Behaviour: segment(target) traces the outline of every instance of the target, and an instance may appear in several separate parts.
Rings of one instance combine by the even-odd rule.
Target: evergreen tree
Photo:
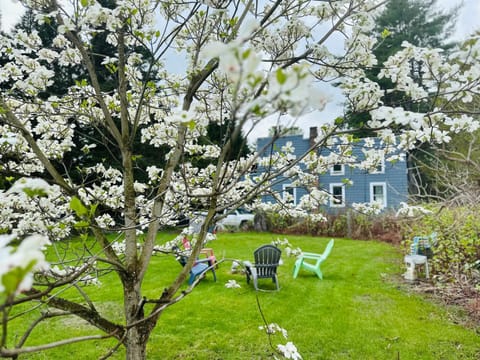
[[[438,0],[389,0],[384,10],[376,19],[376,31],[379,44],[373,51],[379,64],[367,71],[368,78],[375,82],[384,90],[393,88],[390,80],[385,78],[379,79],[378,75],[385,61],[392,55],[401,50],[404,41],[420,47],[429,47],[447,49],[454,45],[446,42],[454,30],[455,22],[459,8],[454,8],[446,13],[439,11],[437,6]],[[359,130],[357,134],[359,137],[374,136],[374,132],[365,126],[370,117],[368,112],[355,112],[348,108],[344,121],[344,126],[350,128]],[[403,94],[396,92],[385,93],[382,103],[386,106],[401,106],[411,111],[420,112],[431,105],[427,103],[415,103]],[[421,65],[411,61],[411,75],[420,85],[422,80],[422,72]]]
[[[118,156],[119,150],[115,148],[113,139],[109,137],[107,132],[102,130],[102,125],[98,123],[98,127],[86,126],[75,128],[75,143],[86,144],[95,138],[97,146],[88,148],[76,147],[63,158],[58,161],[56,165],[59,171],[63,170],[77,179],[85,177],[84,170],[86,164],[95,164],[109,159],[109,165],[117,168],[121,168],[121,161]],[[91,37],[89,52],[96,69],[96,73],[102,91],[111,92],[118,87],[118,80],[115,75],[116,72],[104,63],[105,59],[116,57],[116,48],[106,40],[110,33],[103,24]],[[146,168],[152,164],[164,161],[168,150],[163,147],[157,148],[141,142],[141,132],[133,133],[134,139],[132,146],[136,163],[135,176],[140,181],[144,181],[147,177]],[[76,67],[68,66],[61,66],[56,63],[51,66],[56,75],[54,83],[40,96],[45,99],[52,95],[64,95],[69,87],[78,82],[86,81],[89,77],[84,67],[80,65]],[[56,22],[51,19],[40,25],[36,22],[32,10],[27,10],[15,27],[13,31],[23,31],[29,34],[36,30],[45,48],[51,48],[54,38],[58,35]],[[160,88],[162,80],[156,71],[152,60],[154,56],[148,48],[137,46],[126,50],[127,53],[138,53],[142,55],[144,64],[138,68],[143,74],[144,78]],[[221,125],[209,124],[207,136],[199,139],[200,144],[215,144],[221,147],[225,145],[224,140],[230,138],[229,132],[236,125],[226,119]],[[228,160],[232,160],[250,153],[245,136],[241,132],[234,140]],[[102,6],[113,9],[116,5],[116,0],[97,0]],[[205,166],[209,163],[204,161],[200,163],[193,157],[191,161],[197,165]],[[80,160],[83,165],[81,169],[78,165]]]
[[[459,7],[454,8],[448,12],[444,13],[438,10],[437,0],[390,0],[381,14],[376,19],[376,28],[379,44],[373,51],[378,61],[378,65],[366,71],[368,78],[377,83],[384,92],[383,105],[394,107],[401,107],[414,112],[426,112],[434,106],[433,101],[414,101],[403,92],[386,90],[394,87],[390,79],[383,78],[379,79],[378,74],[384,66],[385,61],[392,55],[401,50],[403,41],[419,47],[441,48],[447,50],[454,45],[447,42],[454,29]],[[408,160],[410,169],[416,169],[409,172],[410,180],[410,193],[421,195],[436,193],[435,186],[435,174],[428,170],[431,166],[430,162],[437,157],[429,144],[418,144],[417,149],[411,152]],[[359,137],[368,137],[375,136],[375,131],[366,126],[371,117],[368,111],[356,112],[348,109],[344,121],[344,127],[357,130],[355,134]],[[423,65],[411,59],[411,78],[422,87]],[[397,131],[401,129],[395,127],[391,130]]]

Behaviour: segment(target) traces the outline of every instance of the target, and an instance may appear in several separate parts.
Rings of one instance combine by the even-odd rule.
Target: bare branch
[[[115,336],[115,334],[111,334],[107,335],[94,335],[90,336],[78,337],[60,341],[54,342],[48,344],[36,346],[20,348],[18,349],[12,349],[0,348],[0,355],[3,357],[12,357],[24,354],[42,351],[65,345],[76,343],[84,341],[94,340],[105,339]]]

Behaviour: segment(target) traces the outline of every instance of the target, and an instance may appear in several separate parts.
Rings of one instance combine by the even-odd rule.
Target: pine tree
[[[80,178],[84,175],[78,165],[80,159],[85,164],[95,164],[106,159],[116,159],[110,165],[121,168],[121,161],[118,157],[119,150],[112,147],[112,139],[106,136],[107,132],[91,127],[77,127],[76,132],[77,143],[88,142],[92,139],[96,139],[97,147],[87,149],[75,148],[56,164],[58,170],[65,169],[72,176]],[[103,63],[105,59],[116,56],[116,48],[106,41],[109,34],[104,25],[100,30],[92,35],[90,51],[102,91],[110,92],[118,87],[118,80],[111,69]],[[56,74],[54,82],[45,93],[39,95],[46,99],[52,95],[64,95],[69,87],[88,78],[87,70],[81,66],[75,68],[61,66],[54,64],[52,69]],[[139,181],[144,181],[146,177],[145,169],[152,164],[165,159],[167,148],[157,148],[141,142],[141,134],[136,132],[134,146],[136,169],[136,176]],[[29,34],[36,30],[45,47],[49,48],[57,34],[57,25],[54,21],[50,20],[41,25],[36,22],[32,11],[28,9],[21,18],[19,23],[14,27],[14,31],[23,31]],[[226,133],[236,125],[225,120],[223,124],[209,126],[207,135],[200,140],[202,144],[210,143],[223,146],[224,139],[231,135]],[[235,159],[249,153],[246,139],[241,132],[233,144],[229,160]],[[147,68],[154,55],[146,47],[127,49],[127,52],[134,52],[142,54]],[[160,82],[159,75],[155,72],[154,68],[144,71],[144,76],[154,84]],[[116,5],[115,0],[99,0],[98,2],[104,7],[113,9]],[[198,165],[195,159],[191,160]],[[205,166],[209,164],[201,162]]]
[[[453,44],[447,42],[454,29],[459,7],[455,8],[446,13],[438,11],[437,0],[390,0],[381,14],[376,19],[376,30],[379,44],[373,51],[379,64],[367,71],[369,79],[377,83],[383,90],[393,88],[390,79],[379,79],[378,75],[385,61],[393,54],[402,49],[402,42],[406,41],[416,46],[449,49]],[[360,137],[373,136],[374,132],[365,126],[370,117],[368,112],[354,112],[347,108],[347,114],[344,120],[344,126],[359,130],[357,134]],[[402,106],[411,111],[419,112],[425,109],[430,104],[412,102],[409,98],[396,92],[386,93],[383,99],[384,106]],[[411,69],[413,77],[421,84],[422,78],[421,65],[411,62]]]

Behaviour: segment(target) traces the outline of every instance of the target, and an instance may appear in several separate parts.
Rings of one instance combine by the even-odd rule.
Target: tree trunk
[[[255,215],[254,220],[254,230],[260,232],[264,232],[268,231],[268,222],[266,213],[262,211],[258,211]]]
[[[125,344],[126,348],[126,360],[146,360],[146,346],[149,338],[149,334],[146,334],[141,325],[132,328],[128,330]]]
[[[129,325],[136,323],[144,318],[144,313],[143,308],[138,308],[141,306],[141,293],[140,288],[141,282],[134,278],[128,281],[124,286],[124,304],[127,328],[127,332],[125,340],[126,354],[126,360],[146,360],[146,347],[152,327],[148,322],[131,327]]]

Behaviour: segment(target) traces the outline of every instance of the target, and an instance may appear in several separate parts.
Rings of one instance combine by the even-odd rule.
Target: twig
[[[268,339],[270,347],[272,348],[275,353],[279,353],[277,349],[274,346],[272,342],[272,335],[269,330],[267,321],[259,301],[258,293],[257,291],[255,292],[256,296],[257,307],[264,323],[265,324],[266,334],[268,335]]]
[[[83,341],[94,340],[109,338],[116,334],[109,334],[107,335],[96,335],[80,337],[64,340],[54,342],[47,344],[36,346],[27,347],[13,350],[7,349],[4,348],[0,349],[0,355],[3,357],[13,357],[22,354],[31,353],[50,349],[64,345],[71,344]]]

